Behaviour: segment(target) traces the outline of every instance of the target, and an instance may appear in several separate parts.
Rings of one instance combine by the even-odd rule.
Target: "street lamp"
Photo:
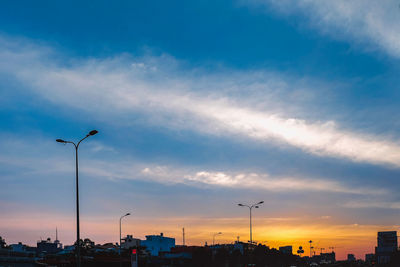
[[[213,236],[213,247],[215,243],[215,237],[216,235],[220,235],[223,233],[221,232],[217,232],[219,233],[214,233]]]
[[[252,235],[252,208],[259,208],[259,204],[260,205],[264,203],[264,201],[260,201],[260,202],[254,204],[250,206],[251,205],[242,204],[238,204],[238,206],[243,207],[247,207],[249,208],[250,216],[250,244],[253,244]]]
[[[119,250],[120,262],[120,266],[122,265],[121,252],[121,244],[122,240],[121,233],[121,229],[122,219],[125,217],[130,215],[130,213],[126,213],[126,214],[120,217],[119,224],[120,235]]]
[[[76,240],[77,248],[77,267],[80,267],[81,260],[80,253],[80,234],[79,213],[79,187],[78,166],[78,149],[81,142],[87,138],[94,135],[98,133],[98,131],[96,130],[92,130],[83,138],[76,144],[74,142],[70,141],[66,141],[62,139],[56,139],[57,142],[66,144],[69,143],[73,144],[75,148],[76,166],[76,207],[77,217],[76,215],[77,221],[77,242]]]

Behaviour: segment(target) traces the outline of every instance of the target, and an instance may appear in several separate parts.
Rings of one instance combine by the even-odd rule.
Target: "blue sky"
[[[110,241],[118,232],[115,222],[123,212],[134,211],[127,221],[127,231],[142,238],[145,234],[162,232],[178,238],[181,227],[188,227],[188,241],[194,244],[205,243],[212,232],[224,231],[221,241],[233,242],[237,235],[247,238],[247,213],[236,206],[238,202],[266,201],[263,209],[257,210],[255,238],[272,246],[287,242],[299,244],[313,238],[327,247],[339,243],[343,244],[342,253],[352,251],[359,255],[373,249],[376,231],[397,229],[400,155],[399,82],[400,35],[395,24],[400,21],[398,3],[393,0],[378,4],[373,1],[305,1],[246,0],[240,1],[118,1],[111,3],[104,1],[40,1],[6,1],[0,11],[0,181],[3,189],[0,200],[0,222],[1,235],[11,243],[21,240],[33,244],[37,239],[51,235],[56,225],[65,243],[73,243],[74,219],[74,148],[56,143],[55,138],[77,140],[94,128],[100,132],[82,144],[80,153],[81,175],[82,232],[97,242]]]

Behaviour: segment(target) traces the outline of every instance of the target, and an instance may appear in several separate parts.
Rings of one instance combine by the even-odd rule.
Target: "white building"
[[[148,252],[153,256],[158,256],[160,252],[170,252],[171,248],[175,247],[175,240],[174,238],[164,237],[163,233],[159,234],[161,235],[150,235],[146,236],[146,240],[142,241],[141,240],[141,245],[145,247]]]
[[[138,248],[141,244],[141,240],[133,237],[132,235],[128,235],[124,238],[122,238],[121,247],[124,249],[128,249],[133,247]]]

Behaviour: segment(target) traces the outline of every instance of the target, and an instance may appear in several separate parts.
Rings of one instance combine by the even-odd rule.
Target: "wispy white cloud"
[[[49,57],[48,49],[33,48],[29,46],[16,49],[3,48],[0,53],[0,71],[12,75],[42,97],[59,105],[88,113],[111,123],[130,124],[140,113],[142,121],[176,130],[184,129],[231,138],[247,138],[268,144],[293,146],[313,155],[335,157],[358,162],[363,162],[400,167],[400,144],[384,137],[361,132],[341,129],[335,121],[308,121],[285,113],[284,108],[292,105],[281,100],[280,109],[271,108],[264,102],[265,98],[256,98],[264,93],[273,97],[268,103],[274,102],[274,92],[282,87],[292,87],[293,78],[282,76],[274,77],[273,73],[261,71],[255,74],[243,72],[212,74],[200,70],[186,71],[179,70],[179,62],[166,56],[156,58],[152,57],[139,61],[127,56],[101,60],[78,60],[68,66],[64,66],[51,59],[42,60]],[[247,91],[254,92],[254,98],[245,97]]]
[[[170,181],[183,183],[191,185],[205,185],[226,187],[235,188],[242,188],[264,190],[277,192],[284,191],[301,191],[310,192],[314,191],[323,192],[344,193],[351,194],[379,195],[386,194],[386,190],[371,189],[364,187],[353,188],[353,187],[336,181],[325,179],[309,179],[294,177],[273,177],[265,173],[258,173],[236,172],[234,173],[218,171],[200,171],[180,170],[176,168],[172,168],[155,166],[151,168],[147,167],[140,172],[147,177],[161,181]]]
[[[99,142],[93,141],[92,140],[91,150],[94,152],[104,152],[111,153],[109,152],[117,153],[117,152],[113,147],[105,145],[105,144]]]
[[[367,44],[368,49],[380,49],[397,58],[400,57],[400,33],[398,29],[400,22],[400,15],[399,2],[394,0],[379,1],[371,0],[354,0],[350,1],[342,0],[300,0],[296,1],[286,0],[244,0],[239,2],[249,5],[266,5],[271,6],[281,13],[289,16],[298,13],[306,15],[310,25],[324,34],[327,34],[335,38],[346,39],[360,43]]]
[[[376,200],[378,201],[374,201],[368,200],[370,201],[351,201],[343,204],[343,207],[350,208],[358,209],[363,208],[368,208],[389,209],[400,209],[400,202],[395,202],[397,201],[392,202],[384,201]]]
[[[123,180],[149,181],[167,185],[182,184],[199,188],[220,188],[254,190],[261,190],[273,192],[328,192],[341,194],[368,195],[380,196],[389,194],[389,190],[383,189],[371,188],[361,185],[355,186],[323,177],[311,178],[305,178],[300,176],[273,176],[265,172],[237,171],[222,170],[218,171],[205,168],[176,165],[162,165],[152,162],[145,162],[122,155],[116,160],[110,158],[106,160],[96,159],[85,159],[85,164],[80,167],[80,171],[83,175],[99,179],[105,179],[114,181]],[[34,138],[33,143],[27,143],[23,141],[16,141],[12,138],[5,138],[0,143],[0,164],[7,166],[4,171],[12,168],[14,175],[34,176],[71,174],[72,158],[64,154],[59,155],[58,150],[59,146],[54,142],[52,147],[49,141]],[[102,143],[92,142],[91,146],[102,147]],[[92,156],[97,154],[97,150],[89,150]],[[26,154],[19,152],[23,151],[36,151]],[[41,147],[42,151],[37,151],[36,147]],[[46,151],[46,155],[42,155],[43,151]],[[1,175],[0,178],[7,176]],[[47,155],[55,155],[50,157]]]

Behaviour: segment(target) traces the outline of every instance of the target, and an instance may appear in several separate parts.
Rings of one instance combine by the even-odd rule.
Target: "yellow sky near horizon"
[[[313,245],[317,254],[321,253],[321,247],[323,252],[330,252],[334,246],[338,259],[345,259],[348,253],[355,254],[357,258],[364,258],[366,253],[373,253],[376,245],[377,231],[390,231],[397,230],[398,226],[379,225],[343,224],[334,224],[328,220],[314,223],[306,218],[255,218],[253,222],[253,240],[276,249],[280,246],[292,245],[295,254],[299,246],[303,246],[304,255],[309,255],[309,240],[313,240]],[[145,235],[164,233],[165,236],[174,237],[177,244],[182,244],[182,227],[185,227],[186,245],[198,245],[211,244],[213,233],[222,232],[222,235],[216,236],[216,243],[234,243],[239,235],[240,241],[247,242],[249,238],[249,231],[248,218],[208,218],[184,217],[158,218],[138,218],[132,215],[123,219],[123,235],[129,234],[145,240]],[[50,236],[54,240],[56,225],[58,228],[59,238],[63,244],[72,244],[75,238],[75,218],[55,217],[42,215],[24,217],[2,218],[0,222],[4,231],[2,235],[9,244],[21,241],[30,245],[35,245],[35,242],[41,238],[45,239]],[[113,220],[107,218],[82,216],[81,221],[81,238],[88,237],[97,243],[118,242],[119,234],[119,219]]]

